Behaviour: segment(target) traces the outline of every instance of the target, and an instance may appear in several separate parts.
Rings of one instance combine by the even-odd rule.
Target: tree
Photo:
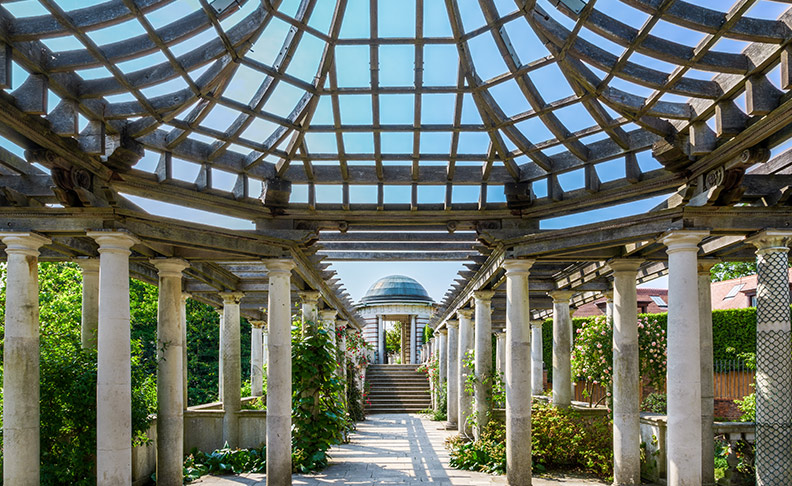
[[[386,330],[386,352],[390,354],[399,354],[401,350],[401,335],[402,325],[399,321],[392,328]]]
[[[711,272],[711,281],[716,282],[733,279],[756,274],[757,273],[756,264],[755,262],[721,262],[712,267]]]

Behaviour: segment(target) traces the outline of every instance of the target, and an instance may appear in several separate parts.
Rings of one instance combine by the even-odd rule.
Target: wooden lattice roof
[[[254,221],[258,232],[317,231],[321,255],[339,260],[394,259],[468,259],[476,269],[506,240],[536,231],[541,219],[663,195],[669,196],[661,209],[687,206],[786,205],[791,189],[776,176],[785,173],[792,112],[791,11],[788,2],[764,0],[477,0],[22,0],[0,4],[0,137],[0,202],[4,206],[112,207],[139,210],[127,197],[136,196]],[[757,168],[771,158],[774,169]]]

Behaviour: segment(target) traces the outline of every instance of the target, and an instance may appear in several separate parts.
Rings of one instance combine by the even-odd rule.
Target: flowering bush
[[[572,356],[572,370],[575,375],[586,381],[585,395],[590,397],[594,386],[598,384],[607,389],[606,398],[611,395],[613,364],[613,331],[611,323],[602,315],[583,323],[576,332]],[[643,316],[638,319],[639,372],[647,384],[657,389],[662,389],[665,381],[666,369],[666,331],[658,320],[649,316]]]

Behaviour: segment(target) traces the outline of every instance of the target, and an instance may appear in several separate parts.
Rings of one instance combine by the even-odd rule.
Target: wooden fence
[[[754,392],[755,372],[748,369],[744,361],[735,359],[714,362],[714,399],[738,400]],[[598,384],[587,387],[586,381],[577,381],[575,388],[574,400],[584,402],[596,403],[605,397],[606,391],[604,387]],[[591,397],[586,396],[584,391],[590,389]],[[642,396],[646,396],[649,390],[643,390]]]

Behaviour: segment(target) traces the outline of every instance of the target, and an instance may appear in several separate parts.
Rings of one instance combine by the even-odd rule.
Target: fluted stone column
[[[224,415],[223,420],[223,441],[233,448],[238,447],[239,443],[239,421],[238,414],[241,409],[241,348],[240,325],[240,301],[245,294],[239,292],[224,292],[220,294],[223,301],[223,322],[221,326],[223,366],[221,380],[223,384],[222,398]]]
[[[384,316],[381,315],[377,315],[377,341],[378,363],[382,364],[386,363],[386,358],[385,327]]]
[[[608,262],[614,276],[613,335],[613,388],[614,486],[628,486],[640,485],[640,395],[637,295],[636,281],[638,270],[643,261],[634,259],[616,259]]]
[[[321,322],[323,327],[329,332],[331,341],[335,347],[336,345],[336,336],[335,329],[336,323],[337,311],[333,309],[324,309],[319,312],[319,318]]]
[[[496,333],[496,352],[495,350],[496,358],[496,370],[499,374],[503,375],[505,373],[506,363],[506,352],[505,348],[506,342],[506,331]]]
[[[474,342],[473,313],[473,309],[461,309],[456,312],[459,318],[459,339],[458,346],[459,364],[458,387],[458,429],[461,434],[467,437],[472,437],[473,433],[472,422],[467,419],[474,413],[473,406],[473,396],[465,390],[465,386],[468,376],[475,371],[464,365],[465,356],[468,351],[474,349]]]
[[[257,397],[263,396],[263,354],[264,350],[263,345],[263,338],[265,321],[257,320],[250,320],[251,328],[251,356],[250,360],[251,368],[250,374],[251,378],[251,395]]]
[[[302,327],[302,331],[304,335],[310,322],[313,326],[317,326],[319,319],[320,319],[318,311],[318,301],[321,295],[319,291],[301,291],[297,293],[301,301]]]
[[[667,409],[668,413],[667,438],[667,474],[669,486],[696,486],[702,484],[701,371],[700,344],[700,323],[697,260],[698,244],[709,232],[680,230],[667,233],[661,241],[667,246],[669,275],[669,296],[667,362]]]
[[[3,388],[4,395],[3,428],[4,451],[3,464],[3,485],[38,486],[40,479],[40,420],[39,387],[40,380],[38,256],[40,247],[51,241],[35,233],[0,233],[0,238],[6,246],[7,264],[7,277],[5,311],[4,367]]]
[[[702,417],[701,415],[702,435],[702,485],[707,486],[715,485],[714,470],[714,434],[713,430],[714,412],[714,369],[713,346],[713,329],[711,299],[711,283],[710,270],[718,262],[714,261],[699,260],[698,267],[699,317],[700,327],[701,399]]]
[[[544,392],[544,372],[543,349],[543,339],[542,332],[544,320],[530,320],[532,337],[531,342],[532,350],[531,354],[532,370],[531,379],[532,377],[532,395],[542,395]]]
[[[98,231],[86,233],[99,244],[100,261],[99,290],[99,321],[97,341],[97,456],[96,461],[98,485],[126,485],[132,482],[131,447],[131,361],[129,287],[129,262],[130,248],[139,241],[127,233]]]
[[[553,380],[552,387],[553,391],[552,402],[555,407],[566,408],[571,405],[572,393],[571,360],[572,338],[572,322],[570,312],[570,299],[575,293],[571,291],[555,291],[547,294],[553,299]]]
[[[268,328],[269,332],[267,378],[267,406],[266,429],[267,439],[266,476],[267,486],[286,486],[291,484],[291,397],[292,393],[291,378],[291,327],[290,304],[290,285],[291,273],[294,263],[290,260],[266,260],[269,279],[268,308]]]
[[[157,483],[166,486],[180,486],[183,482],[184,395],[183,364],[184,336],[182,326],[182,271],[190,265],[186,261],[177,258],[151,259],[151,263],[158,269],[159,281],[157,326],[157,452],[156,471]]]
[[[531,407],[532,403],[531,364],[532,359],[529,290],[529,275],[533,260],[506,260],[503,264],[506,274],[507,307],[506,316],[507,353],[505,382],[506,400],[506,443],[507,483],[512,486],[529,486],[532,481],[531,430]]]
[[[187,300],[192,296],[188,293],[181,293],[180,308],[183,337],[182,373],[183,385],[183,405],[184,409],[187,409],[189,405],[188,398],[189,382],[188,377],[188,350],[187,327],[187,313],[186,306]]]
[[[407,364],[407,355],[408,340],[407,336],[408,328],[405,322],[400,322],[400,330],[401,328],[400,337],[400,364]]]
[[[417,350],[418,346],[417,333],[417,315],[411,315],[410,318],[410,349],[409,347],[410,357],[409,362],[412,364],[417,364]]]
[[[450,427],[455,428],[458,422],[459,398],[459,369],[460,365],[459,361],[459,322],[456,320],[449,320],[445,322],[448,330],[448,344],[447,371],[448,375],[447,382],[447,419]]]
[[[95,349],[97,342],[98,322],[99,300],[99,258],[78,258],[74,261],[80,266],[82,275],[82,293],[81,316],[81,344],[83,349]]]
[[[757,484],[761,486],[792,484],[792,390],[792,351],[790,347],[790,315],[788,257],[788,247],[792,234],[789,230],[766,230],[750,240],[757,248],[757,341],[756,364],[756,466]]]
[[[477,378],[475,387],[476,419],[477,426],[474,431],[475,437],[478,441],[480,432],[488,422],[491,405],[492,384],[490,378],[492,371],[492,335],[491,312],[491,300],[494,295],[494,291],[474,291],[475,309],[475,374]]]

